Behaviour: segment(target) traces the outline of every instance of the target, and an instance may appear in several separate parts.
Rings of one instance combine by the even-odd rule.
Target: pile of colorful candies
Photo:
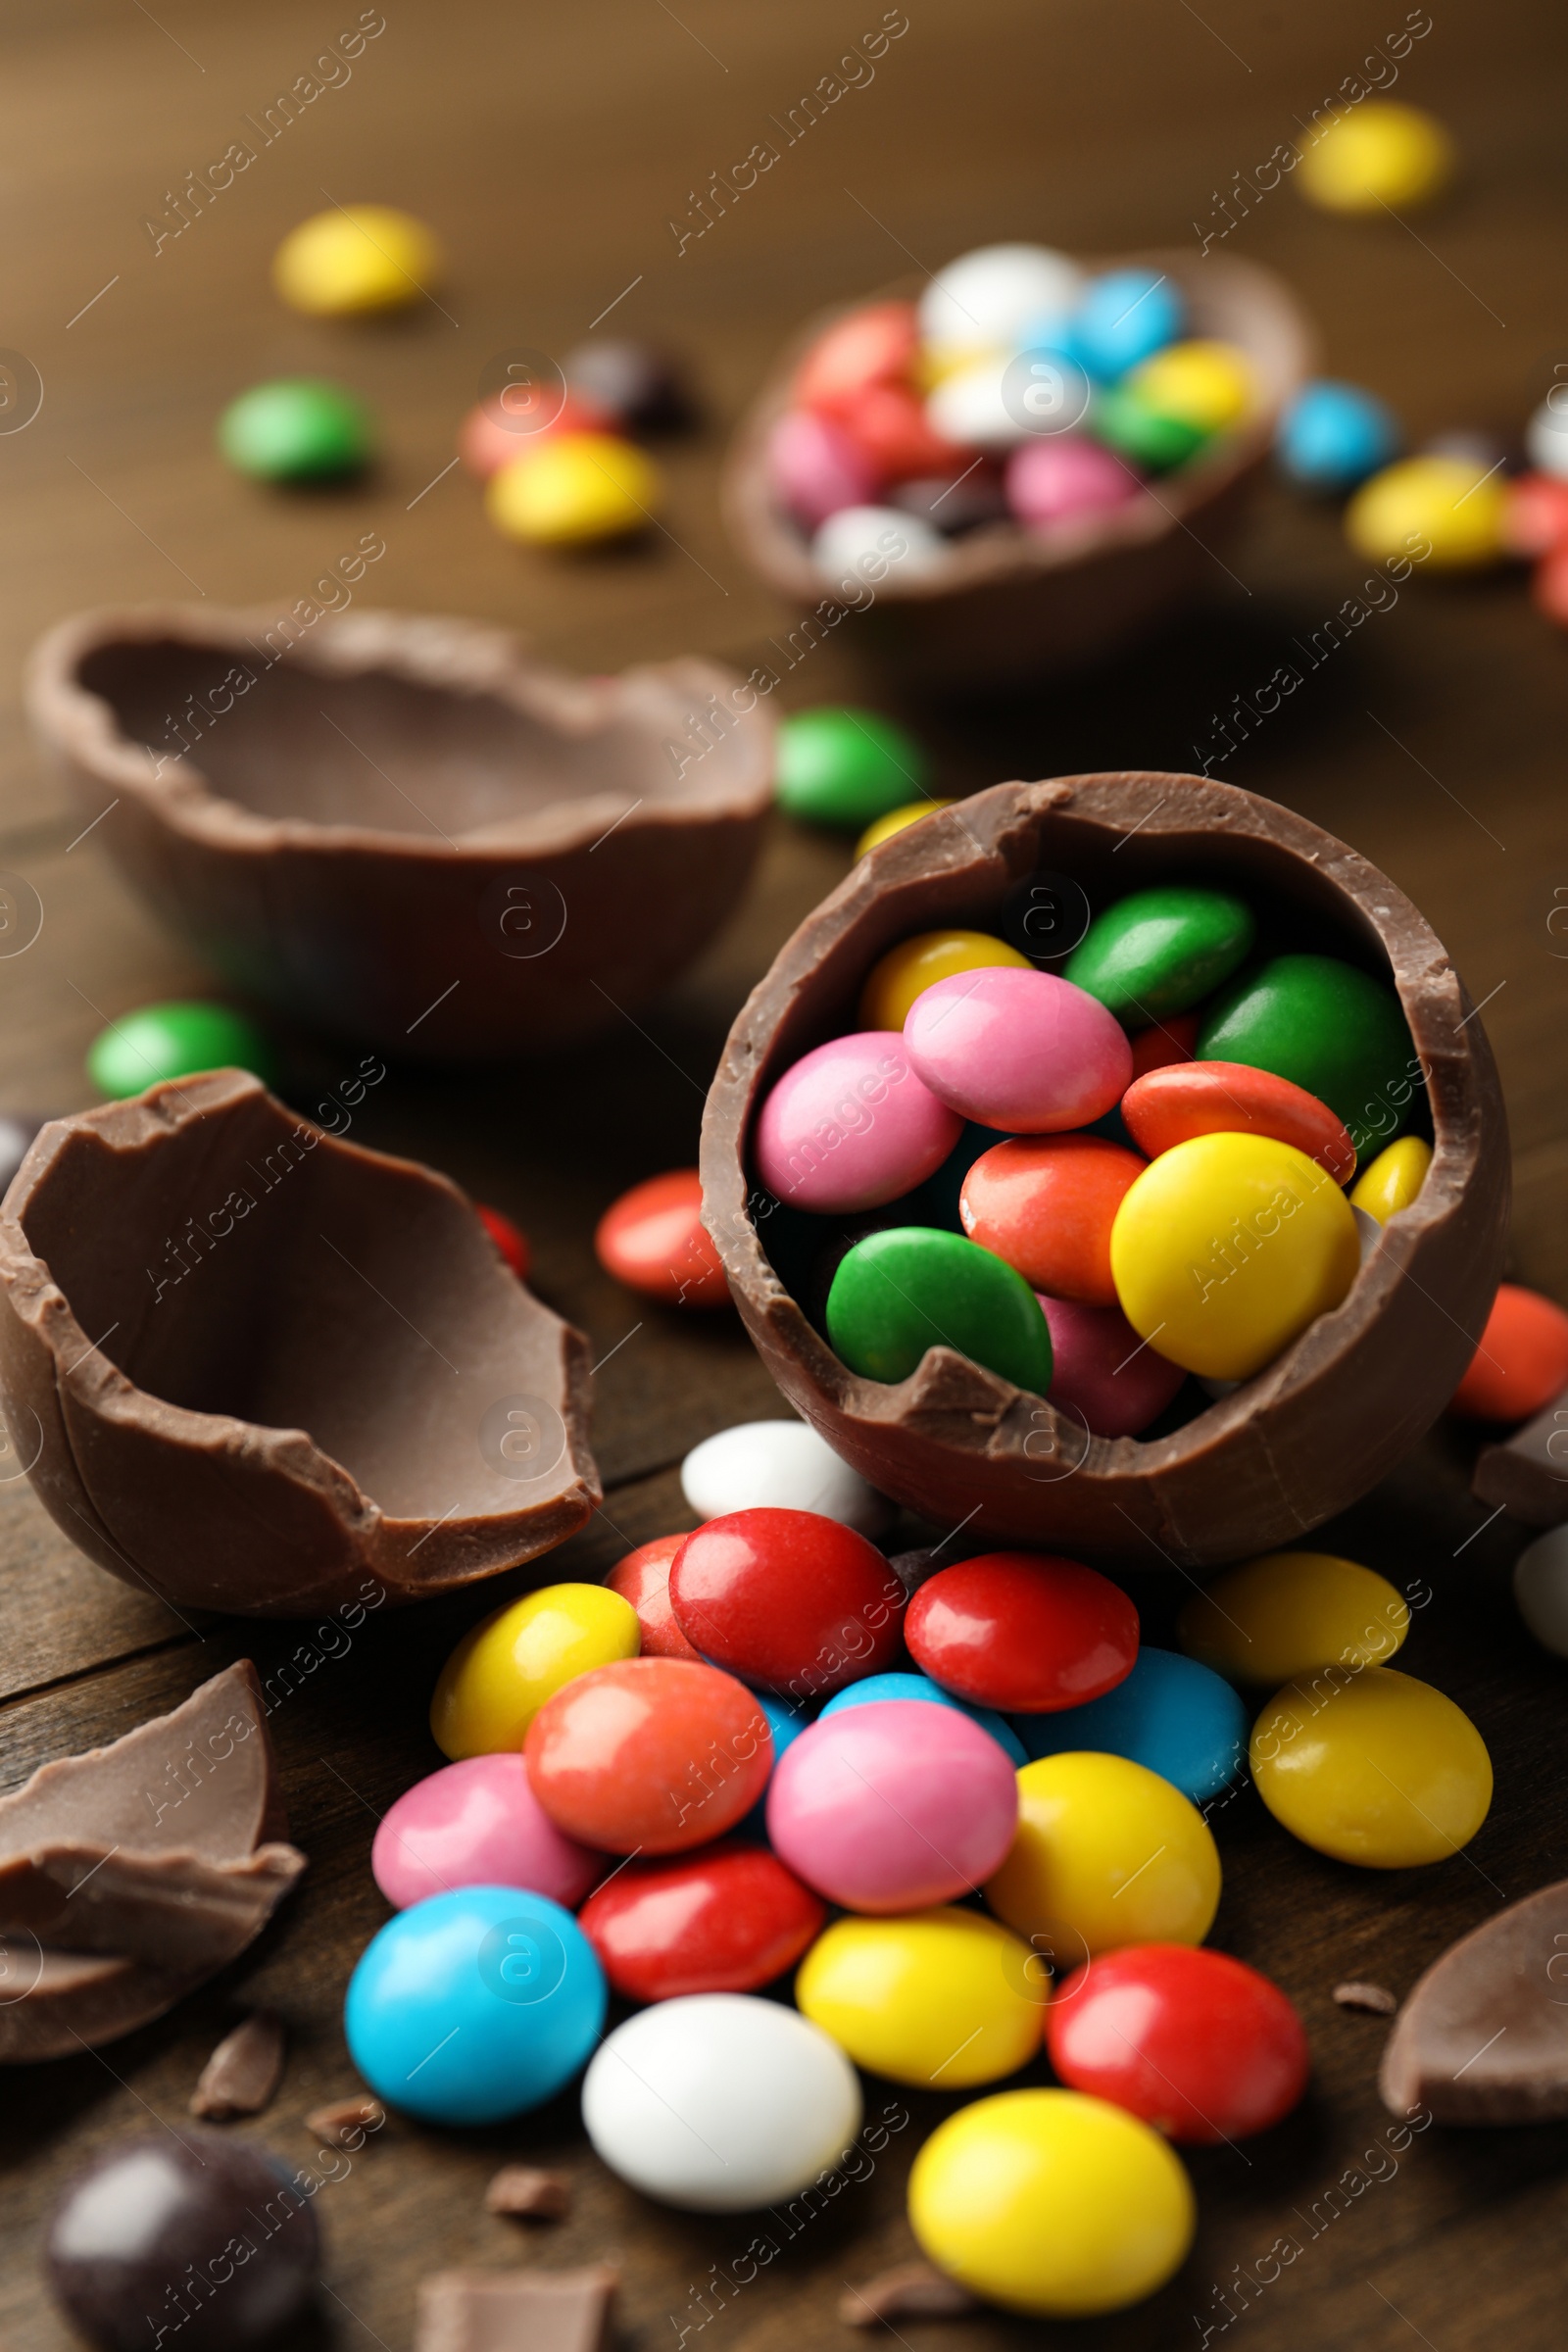
[[[1097,914],[1059,970],[1045,971],[1004,938],[959,928],[921,934],[888,951],[865,978],[854,1031],[808,1052],[767,1092],[752,1139],[757,1174],[779,1205],[759,1222],[764,1245],[852,1371],[888,1384],[911,1375],[937,1337],[1004,1379],[1074,1411],[1097,1437],[1138,1435],[1171,1405],[1186,1371],[1223,1384],[1249,1380],[1348,1293],[1366,1241],[1416,1198],[1433,1154],[1420,1134],[1399,1134],[1424,1107],[1420,1070],[1396,998],[1387,984],[1333,955],[1270,952],[1248,904],[1232,892],[1184,881],[1132,893]]]
[[[1146,478],[1185,467],[1257,413],[1262,390],[1245,350],[1191,333],[1182,296],[1168,275],[1140,266],[1090,277],[1066,256],[1040,246],[1009,243],[969,252],[936,274],[918,300],[868,304],[834,322],[809,347],[793,381],[791,406],[774,427],[766,458],[774,497],[808,535],[818,570],[835,581],[869,562],[886,577],[892,549],[902,577],[941,564],[949,539],[991,524],[1011,524],[1033,533],[1076,530],[1142,498]]]
[[[1275,2125],[1302,2095],[1310,2061],[1301,2022],[1283,1991],[1239,1960],[1201,1948],[1220,1899],[1221,1860],[1202,1811],[1242,1772],[1249,1711],[1236,1685],[1277,1689],[1251,1731],[1250,1770],[1267,1806],[1293,1835],[1338,1859],[1396,1869],[1444,1858],[1475,1835],[1491,1801],[1491,1766],[1473,1726],[1443,1694],[1388,1666],[1411,1621],[1406,1599],[1367,1568],[1323,1554],[1278,1554],[1231,1571],[1184,1612],[1179,1651],[1141,1645],[1137,1609],[1109,1579],[1068,1558],[1004,1551],[935,1569],[925,1554],[891,1562],[848,1519],[873,1523],[879,1500],[842,1464],[823,1493],[814,1434],[770,1424],[710,1439],[686,1464],[687,1493],[722,1501],[767,1473],[776,1493],[817,1499],[728,1509],[630,1553],[603,1587],[560,1584],[503,1607],[462,1641],[437,1682],[430,1724],[450,1762],[395,1802],[373,1841],[376,1882],[398,1910],[359,1962],[346,2001],[349,2049],[369,2086],[389,2103],[439,2125],[483,2125],[542,2104],[583,2070],[583,2120],[603,2161],[645,2193],[695,2211],[783,2204],[833,2172],[861,2129],[860,2068],[898,2083],[963,2092],[1002,2082],[1047,2054],[1060,2087],[1013,2087],[958,2108],[917,2153],[909,2218],[924,2253],[972,2290],[1015,2311],[1059,2318],[1114,2309],[1153,2291],[1181,2262],[1194,2230],[1194,2192],[1171,2144],[1234,2140]],[[757,1997],[793,1969],[795,2006]],[[602,2039],[611,1995],[637,2006]]]

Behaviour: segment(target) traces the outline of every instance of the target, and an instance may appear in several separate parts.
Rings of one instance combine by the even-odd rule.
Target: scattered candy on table
[[[1426,111],[1397,101],[1364,100],[1353,112],[1343,114],[1312,133],[1298,154],[1297,184],[1308,201],[1328,211],[1380,217],[1428,204],[1448,184],[1455,165],[1451,138],[1440,122]]]
[[[717,1249],[701,1222],[702,1185],[697,1169],[673,1171],[646,1179],[620,1196],[601,1217],[595,1231],[594,1248],[604,1269],[625,1285],[662,1303],[693,1308],[727,1304],[729,1294]]]
[[[458,436],[459,453],[468,472],[486,483],[505,466],[527,453],[547,436],[569,432],[602,434],[613,431],[613,417],[570,393],[561,394],[555,387],[530,381],[526,386],[512,385],[476,404],[464,420]]]
[[[910,1654],[931,1678],[969,1702],[1016,1714],[1074,1707],[1102,1695],[1131,1673],[1139,1642],[1139,1615],[1131,1599],[1105,1576],[1069,1558],[1016,1551],[987,1554],[940,1571],[922,1584],[909,1602],[904,1630]]]
[[[311,317],[351,317],[406,307],[429,295],[441,277],[444,260],[438,240],[424,224],[402,211],[379,204],[336,205],[306,220],[281,242],[272,261],[273,283],[283,302]]]
[[[886,1666],[898,1649],[906,1600],[905,1587],[883,1556],[865,1538],[844,1523],[804,1509],[757,1506],[713,1518],[688,1537],[671,1564],[669,1591],[676,1622],[702,1654],[746,1681],[799,1699],[825,1696],[843,1685]]]
[[[1250,1726],[1241,1698],[1219,1675],[1191,1657],[1144,1644],[1127,1677],[1106,1693],[1085,1704],[1051,1713],[1020,1714],[1016,1720],[1026,1748],[1033,1759],[1073,1751],[1095,1751],[1125,1757],[1158,1774],[1197,1804],[1227,1787],[1241,1771],[1247,1752]]]
[[[592,1667],[637,1656],[641,1634],[635,1608],[617,1593],[598,1585],[564,1584],[544,1588],[497,1610],[470,1630],[450,1655],[437,1682],[430,1708],[430,1729],[437,1744],[453,1761],[501,1750],[520,1750],[536,1713],[549,1697]]]
[[[869,710],[825,707],[792,713],[781,722],[777,739],[775,788],[779,803],[789,813],[804,820],[858,831],[912,802],[925,786],[931,765],[923,748],[906,728]]]
[[[1537,1642],[1557,1655],[1568,1659],[1568,1524],[1555,1527],[1527,1544],[1516,1560],[1513,1573],[1513,1593],[1522,1619]]]
[[[1504,1422],[1529,1420],[1568,1386],[1568,1314],[1552,1300],[1519,1285],[1500,1285],[1472,1360],[1450,1401],[1449,1410],[1478,1419]]]
[[[737,1842],[712,1844],[696,1853],[658,1861],[631,1861],[582,1906],[579,1925],[598,1955],[612,1988],[624,1997],[648,2003],[704,1992],[752,1992],[783,1975],[818,1936],[826,1921],[826,1907],[772,1852]]]
[[[582,2089],[583,2120],[595,2151],[613,2172],[661,2203],[698,2212],[742,2212],[788,2200],[837,2165],[859,2130],[862,2110],[859,2082],[848,2058],[832,2039],[795,2010],[745,1994],[715,1993],[664,2000],[624,2021],[605,2040],[590,2063]]]
[[[897,1699],[938,1703],[964,1713],[1000,1744],[1016,1767],[1029,1760],[1024,1745],[1003,1716],[994,1709],[971,1704],[925,1675],[894,1671],[872,1674],[848,1686],[825,1702],[817,1719],[822,1720],[852,1707]]]
[[[1059,1973],[1120,1945],[1153,1941],[1201,1942],[1212,1924],[1220,1893],[1221,1866],[1212,1836],[1196,1807],[1169,1782],[1144,1765],[1111,1754],[1078,1751],[1033,1761],[1017,1774],[1018,1833],[1008,1856],[985,1886],[986,1902]]]
[[[626,1554],[606,1577],[607,1587],[630,1603],[637,1615],[640,1634],[640,1654],[687,1658],[700,1661],[701,1655],[686,1638],[675,1619],[668,1592],[670,1566],[687,1538],[684,1533],[657,1538]]]
[[[841,1918],[817,1937],[798,1972],[795,1996],[802,2012],[837,2041],[857,2064],[896,2082],[953,2090],[1000,2080],[1029,2062],[1038,2051],[1050,1981],[1038,1955],[1001,1924],[969,1910],[942,1907],[883,1918]]]
[[[1397,421],[1385,403],[1359,387],[1339,381],[1320,380],[1304,384],[1283,411],[1277,430],[1276,457],[1281,469],[1298,487],[1323,494],[1347,493],[1393,462],[1403,439]]]
[[[527,1238],[515,1224],[501,1212],[482,1203],[475,1202],[476,1211],[490,1238],[514,1274],[520,1280],[526,1280],[531,1264],[531,1251]]]
[[[431,1774],[399,1796],[382,1818],[371,1846],[371,1872],[387,1900],[400,1909],[464,1886],[513,1886],[542,1894],[569,1909],[575,1908],[606,1871],[605,1855],[564,1836],[544,1812],[533,1793],[520,1752],[495,1752],[467,1757]]]
[[[261,1030],[245,1016],[220,1004],[181,1001],[146,1005],[121,1017],[98,1034],[86,1056],[86,1074],[103,1095],[117,1100],[135,1095],[156,1084],[230,1066],[247,1069],[270,1084],[275,1073],[275,1054]]]
[[[714,1434],[688,1452],[681,1466],[681,1489],[688,1505],[705,1521],[766,1505],[812,1513],[838,1522],[873,1540],[885,1529],[893,1513],[888,1500],[847,1464],[809,1424],[798,1419],[747,1422]]]
[[[1506,531],[1509,489],[1495,473],[1488,480],[1484,465],[1451,456],[1430,455],[1402,459],[1367,478],[1355,492],[1346,512],[1346,528],[1352,547],[1371,562],[1390,565],[1416,561],[1439,571],[1479,569],[1498,562],[1507,551]]]
[[[654,523],[664,497],[662,471],[638,446],[614,434],[580,430],[545,434],[491,475],[484,495],[487,515],[500,534],[525,544],[549,547],[588,546],[639,533]]]
[[[697,421],[697,405],[681,366],[670,354],[655,344],[628,337],[604,336],[574,346],[561,363],[570,393],[612,415],[626,431],[653,435],[685,431]]]
[[[1264,1555],[1222,1572],[1183,1606],[1177,1634],[1184,1652],[1233,1681],[1266,1688],[1311,1675],[1332,1664],[1354,1671],[1388,1662],[1405,1641],[1411,1613],[1405,1597],[1386,1579],[1358,1563],[1336,1555],[1301,1549]]]
[[[316,379],[286,379],[259,385],[235,399],[223,412],[217,426],[220,451],[236,470],[263,481],[309,482],[344,477],[363,470],[375,454],[375,432],[369,413],[363,403],[339,386]]]
[[[668,1657],[630,1657],[578,1675],[544,1703],[529,1728],[524,1752],[533,1794],[556,1825],[585,1844],[618,1854],[673,1854],[710,1841],[735,1826],[766,1788],[774,1757],[768,1722],[752,1693],[734,1677],[709,1664]]]
[[[1494,1789],[1489,1752],[1474,1725],[1451,1698],[1392,1667],[1369,1666],[1356,1673],[1343,1667],[1288,1683],[1264,1708],[1253,1727],[1250,1748],[1251,1775],[1264,1803],[1286,1829],[1305,1843],[1342,1861],[1378,1869],[1407,1869],[1446,1859],[1466,1846],[1485,1821]]]
[[[577,2074],[600,2037],[608,1993],[600,1962],[575,1920],[562,1905],[514,1886],[489,1885],[444,1891],[398,1913],[372,1939],[354,1971],[345,2002],[345,2031],[351,2058],[363,2078],[384,2101],[427,2122],[459,2126],[494,2123],[544,2103]]]

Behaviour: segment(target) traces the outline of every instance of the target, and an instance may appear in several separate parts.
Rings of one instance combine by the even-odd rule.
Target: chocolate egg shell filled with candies
[[[894,837],[867,855],[788,942],[734,1024],[706,1106],[702,1150],[706,1222],[721,1252],[732,1295],[768,1371],[838,1454],[877,1488],[938,1525],[1094,1557],[1192,1566],[1237,1558],[1290,1541],[1364,1494],[1438,1417],[1472,1355],[1500,1275],[1509,1194],[1506,1121],[1491,1049],[1446,953],[1410,901],[1357,854],[1288,809],[1231,786],[1166,773],[1120,773],[999,785]],[[1436,1152],[1421,1194],[1382,1231],[1340,1305],[1316,1317],[1262,1372],[1166,1436],[1101,1440],[1074,1417],[938,1344],[896,1385],[858,1376],[835,1354],[774,1267],[765,1196],[752,1191],[752,1139],[759,1108],[777,1077],[824,1040],[857,1026],[858,995],[877,960],[899,942],[941,928],[999,932],[1010,894],[1038,876],[1074,881],[1099,910],[1133,891],[1188,879],[1234,891],[1256,910],[1260,942],[1305,946],[1361,966],[1396,993],[1429,1102]]]
[[[732,912],[757,854],[771,797],[772,710],[738,675],[706,661],[685,660],[600,679],[574,677],[532,659],[510,633],[462,619],[353,612],[335,619],[311,606],[310,616],[172,606],[87,612],[55,627],[33,649],[28,712],[111,854],[163,918],[238,991],[304,1022],[409,1058],[477,1060],[549,1050],[604,1030],[674,979]]]
[[[290,1112],[247,1073],[220,1070],[48,1124],[31,1147],[0,1211],[0,1377],[9,1427],[40,1498],[70,1539],[107,1570],[178,1605],[282,1617],[341,1605],[407,1601],[482,1578],[552,1548],[585,1522],[601,1494],[587,1441],[588,1346],[510,1273],[465,1196],[434,1171],[362,1149]]]

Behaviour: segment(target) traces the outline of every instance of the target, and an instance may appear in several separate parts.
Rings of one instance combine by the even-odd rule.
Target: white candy
[[[1064,316],[1075,306],[1086,283],[1084,272],[1066,256],[1043,247],[1018,242],[976,249],[950,264],[932,279],[918,305],[918,327],[923,341],[949,350],[1010,350],[1024,330],[1047,317]]]
[[[582,2113],[589,2137],[602,2160],[620,2177],[658,2201],[692,2211],[738,2212],[784,2202],[837,2165],[860,2127],[861,2099],[858,2077],[844,2052],[821,2030],[792,2009],[749,1995],[721,1993],[678,1997],[656,2003],[627,2019],[599,2046],[582,2084]]]
[[[1559,478],[1568,478],[1568,402],[1559,405],[1550,394],[1535,412],[1530,420],[1526,435],[1526,449],[1531,465],[1539,470]]]
[[[1568,1523],[1544,1534],[1525,1548],[1516,1562],[1513,1579],[1514,1598],[1528,1630],[1543,1646],[1568,1659]]]
[[[873,1539],[890,1523],[892,1504],[838,1456],[811,1426],[800,1420],[769,1420],[734,1426],[703,1442],[686,1456],[681,1469],[682,1492],[689,1506],[705,1520],[755,1507],[788,1508],[819,1513]]]
[[[839,587],[868,586],[873,594],[883,581],[893,582],[930,570],[947,558],[947,546],[940,534],[920,518],[890,507],[860,506],[842,509],[823,521],[811,544],[812,561],[823,577]]]
[[[935,431],[960,446],[993,450],[1006,449],[1029,437],[1029,427],[1010,415],[1004,396],[1004,379],[1011,358],[991,355],[947,377],[933,390],[926,403],[926,416]]]

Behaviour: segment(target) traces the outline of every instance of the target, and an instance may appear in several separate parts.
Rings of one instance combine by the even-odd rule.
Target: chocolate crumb
[[[340,2099],[313,2110],[304,2118],[307,2131],[327,2144],[356,2153],[363,2145],[367,2135],[380,2130],[386,2121],[386,2113],[379,2101],[367,2093]]]
[[[961,2285],[924,2262],[913,2261],[883,2272],[858,2287],[848,2285],[838,2305],[838,2317],[842,2325],[863,2328],[903,2320],[967,2317],[981,2309],[980,2301]]]
[[[202,2120],[224,2121],[260,2114],[271,2103],[283,2071],[285,2048],[283,2021],[273,2012],[263,2008],[248,2016],[217,2045],[206,2064],[189,2101],[189,2113]]]
[[[486,2191],[485,2208],[493,2215],[553,2221],[563,2220],[570,2210],[572,2199],[571,2183],[563,2176],[540,2169],[523,2166],[506,2166],[493,2177]]]
[[[1382,1986],[1375,1984],[1351,1981],[1340,1984],[1334,1989],[1333,1998],[1342,2007],[1387,2016],[1395,2013],[1398,2006],[1397,1997]]]
[[[440,2272],[419,2284],[416,2352],[512,2352],[513,2347],[527,2346],[527,2352],[607,2352],[617,2276],[613,2267],[602,2266],[555,2273],[535,2271]]]

